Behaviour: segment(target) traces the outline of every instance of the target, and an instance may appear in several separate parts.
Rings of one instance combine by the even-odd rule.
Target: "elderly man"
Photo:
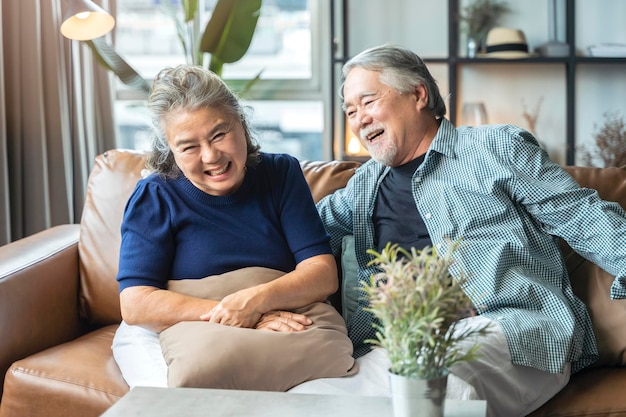
[[[594,190],[583,189],[558,165],[550,160],[531,133],[510,124],[455,128],[444,116],[447,110],[436,83],[422,60],[415,53],[400,47],[386,45],[366,50],[343,65],[343,106],[351,129],[373,157],[359,168],[346,187],[318,202],[318,210],[331,237],[333,252],[338,253],[345,235],[354,235],[359,280],[367,279],[376,270],[368,264],[367,248],[382,250],[388,241],[406,248],[435,246],[445,253],[447,239],[463,239],[463,251],[458,252],[459,260],[471,278],[468,293],[475,297],[478,316],[465,319],[467,326],[482,326],[489,321],[491,332],[479,340],[482,356],[476,361],[458,363],[450,371],[448,398],[487,400],[488,416],[525,416],[546,402],[568,383],[570,375],[593,363],[598,355],[590,319],[584,304],[574,295],[556,237],[563,238],[575,250],[615,276],[611,298],[626,298],[626,213],[618,204],[602,201]],[[374,338],[373,317],[364,309],[364,297],[347,326],[361,365],[361,374],[348,378],[323,381],[337,388],[379,394],[387,390],[386,359],[383,349],[371,350],[365,340]]]

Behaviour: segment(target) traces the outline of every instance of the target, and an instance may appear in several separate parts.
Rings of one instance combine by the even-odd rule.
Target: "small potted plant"
[[[453,262],[453,253],[459,248],[460,242],[449,243],[447,252],[441,256],[436,249],[428,247],[420,251],[413,249],[409,252],[394,244],[388,244],[381,253],[371,250],[367,252],[375,257],[369,263],[378,266],[380,272],[373,275],[369,281],[361,284],[369,301],[368,311],[376,318],[376,339],[367,342],[386,349],[391,363],[389,368],[394,416],[415,416],[418,409],[423,416],[442,416],[448,372],[451,366],[458,362],[472,360],[478,356],[478,344],[466,351],[460,349],[459,343],[466,339],[488,332],[485,327],[471,329],[456,327],[459,320],[472,314],[473,306],[464,289],[467,278],[461,271],[459,276],[453,277],[450,272]]]

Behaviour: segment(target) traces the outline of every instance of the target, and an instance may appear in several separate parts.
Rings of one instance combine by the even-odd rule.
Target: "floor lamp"
[[[111,31],[115,24],[115,20],[110,14],[90,0],[67,0],[67,5],[62,25],[60,29],[62,34],[69,39],[82,41],[94,39],[102,36]]]
[[[70,54],[69,79],[73,81],[72,72],[75,64],[74,49],[74,41],[88,41],[103,36],[112,30],[115,25],[115,19],[106,11],[94,3],[90,0],[66,0],[66,8],[60,30],[63,36],[70,39]],[[70,122],[70,137],[72,142],[74,136],[73,105],[73,87],[68,93],[68,103]],[[76,217],[76,199],[74,186],[72,184],[72,198],[71,209],[72,217]],[[74,145],[70,143],[68,152],[72,162],[74,160]],[[74,222],[80,220],[74,218]]]

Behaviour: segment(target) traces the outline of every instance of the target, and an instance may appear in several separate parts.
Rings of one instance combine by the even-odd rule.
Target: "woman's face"
[[[241,121],[219,109],[213,108],[203,108],[196,110],[177,109],[171,112],[165,119],[165,131],[168,144],[174,156],[176,164],[191,183],[201,190],[211,195],[222,196],[235,192],[242,185],[245,175],[245,167],[247,159],[247,146],[245,134]]]

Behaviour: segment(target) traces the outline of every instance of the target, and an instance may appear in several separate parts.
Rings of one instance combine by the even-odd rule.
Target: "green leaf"
[[[193,40],[187,38],[188,34],[188,22],[193,19],[197,10],[197,0],[184,1],[183,5],[184,9],[184,19],[180,19],[177,6],[173,2],[173,0],[161,0],[161,9],[171,18],[175,25],[178,38],[183,49],[186,58],[192,57],[194,53],[191,49],[193,46]],[[194,11],[193,7],[193,3],[196,3]],[[189,17],[190,13],[194,13]]]
[[[201,51],[212,54],[213,57],[222,63],[232,63],[241,59],[248,49],[255,31],[260,12],[262,0],[219,0],[214,10],[203,34],[200,46]]]
[[[224,62],[219,59],[216,55],[211,55],[209,66],[209,69],[219,76],[221,79],[223,68]]]
[[[184,22],[180,17],[172,0],[162,0],[163,10],[175,21],[178,36],[189,64],[198,65],[203,65],[204,53],[211,53],[209,69],[221,77],[223,64],[236,62],[244,56],[251,43],[259,16],[262,0],[218,0],[210,19],[202,36],[200,49],[196,46],[198,37],[196,19],[199,9],[199,0],[183,0],[182,5],[184,12]],[[99,62],[114,73],[123,83],[148,94],[150,90],[150,84],[113,49],[103,37],[89,41],[84,41],[93,51]],[[260,72],[255,78],[242,87],[240,91],[245,93],[260,77]]]
[[[185,16],[185,22],[189,22],[193,20],[195,17],[197,13],[199,5],[198,0],[183,0],[183,5]]]
[[[249,80],[223,80],[229,87],[233,91],[241,98],[247,98],[246,96],[254,84],[259,81],[262,74],[264,70],[260,70],[255,77]]]
[[[118,54],[112,46],[108,44],[104,37],[100,37],[89,41],[84,41],[93,51],[98,61],[114,73],[123,83],[148,94],[151,88],[148,82],[131,66]]]

